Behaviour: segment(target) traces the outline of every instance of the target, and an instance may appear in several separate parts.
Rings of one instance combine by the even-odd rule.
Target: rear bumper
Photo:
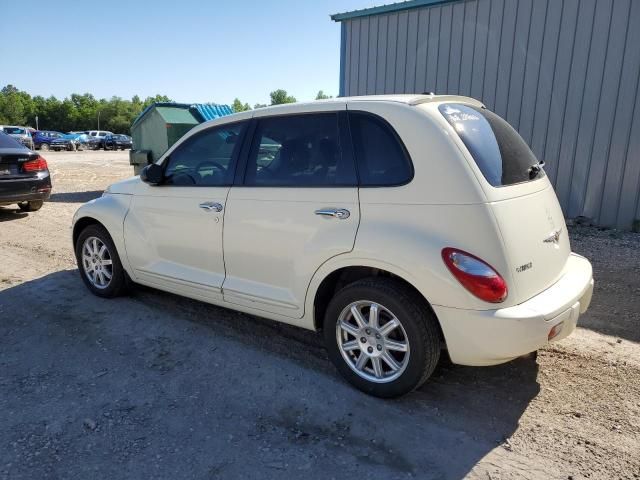
[[[8,205],[27,201],[46,200],[50,197],[51,191],[51,179],[49,174],[30,179],[0,180],[0,205]]]
[[[551,342],[555,342],[569,336],[575,329],[579,316],[587,310],[591,300],[594,284],[591,265],[587,259],[572,253],[567,262],[563,276],[553,285],[536,296],[519,305],[503,309],[482,311],[458,309],[433,305],[433,308],[441,324],[451,359],[453,363],[467,365],[492,365],[502,363],[540,348]],[[551,329],[559,324],[556,335],[549,342],[548,337]]]

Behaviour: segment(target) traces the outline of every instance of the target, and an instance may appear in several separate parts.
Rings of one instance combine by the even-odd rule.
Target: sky
[[[176,101],[189,103],[212,102],[229,104],[237,97],[251,105],[269,102],[269,92],[281,87],[300,101],[314,99],[319,90],[334,96],[338,95],[340,43],[340,25],[329,18],[330,14],[373,6],[375,0],[200,0],[111,0],[104,2],[34,0],[27,2],[0,0],[0,87],[10,84],[33,95],[65,97],[73,93],[90,93],[99,98],[166,95]]]

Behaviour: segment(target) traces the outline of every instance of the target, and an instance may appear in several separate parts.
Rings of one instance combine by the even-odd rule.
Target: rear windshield
[[[24,146],[13,138],[6,134],[0,131],[0,148],[10,148],[27,149]]]
[[[439,107],[441,113],[456,131],[474,159],[485,178],[492,186],[497,187],[526,182],[543,177],[545,174],[532,151],[518,133],[503,119],[489,110],[461,104],[444,104]]]

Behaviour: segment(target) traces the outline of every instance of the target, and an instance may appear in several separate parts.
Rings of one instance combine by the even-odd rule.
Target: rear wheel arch
[[[325,275],[314,292],[313,303],[313,326],[316,331],[322,330],[325,314],[329,303],[331,299],[341,288],[358,281],[367,278],[389,278],[400,284],[418,298],[425,303],[426,307],[431,311],[436,319],[438,319],[427,297],[421,292],[399,272],[394,272],[390,269],[365,265],[354,264],[337,268]],[[439,330],[441,343],[445,345],[444,335],[440,323],[439,318],[437,322]]]

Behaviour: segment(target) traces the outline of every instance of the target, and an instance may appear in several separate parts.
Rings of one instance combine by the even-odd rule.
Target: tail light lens
[[[22,170],[25,172],[33,172],[44,171],[48,169],[47,161],[42,157],[37,158],[23,163],[22,166]]]
[[[442,250],[442,257],[446,265],[454,276],[470,293],[484,301],[492,303],[501,303],[507,298],[508,290],[506,283],[502,277],[487,263],[475,256],[464,251],[452,248],[446,248]]]

